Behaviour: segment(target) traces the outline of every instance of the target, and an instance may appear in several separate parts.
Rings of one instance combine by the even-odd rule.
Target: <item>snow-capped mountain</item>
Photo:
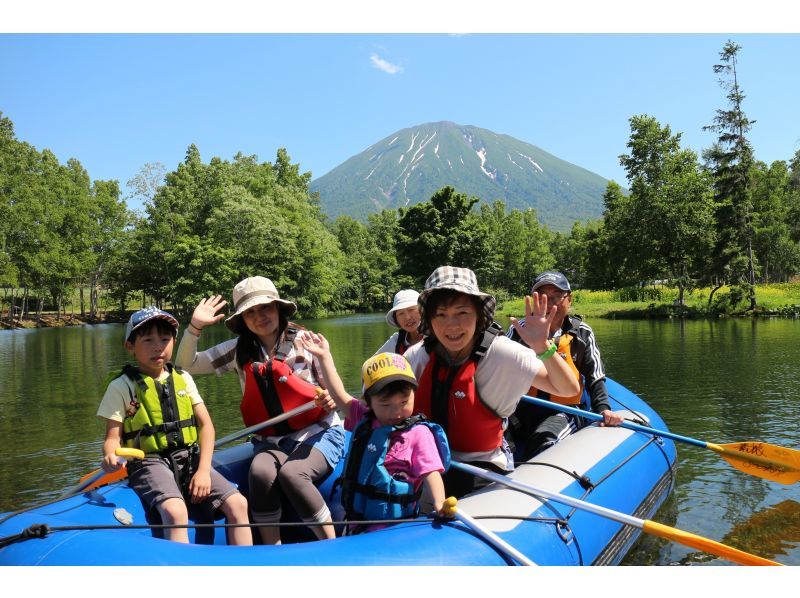
[[[504,200],[507,209],[535,208],[539,220],[555,230],[568,231],[574,221],[599,218],[603,209],[602,197],[608,181],[600,176],[558,158],[535,146],[506,135],[480,128],[444,121],[424,124],[398,131],[377,142],[311,183],[311,190],[319,193],[323,210],[332,219],[341,214],[347,214],[359,219],[385,208],[405,207],[428,199],[437,190],[448,185],[461,192],[490,203],[497,199]]]

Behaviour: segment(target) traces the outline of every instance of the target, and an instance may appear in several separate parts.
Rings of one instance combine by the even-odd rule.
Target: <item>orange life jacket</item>
[[[573,339],[573,335],[564,332],[559,339],[557,353],[565,360],[568,367],[572,370],[578,381],[580,386],[578,393],[576,395],[566,396],[553,395],[548,393],[547,397],[553,402],[560,404],[573,406],[580,405],[584,387],[583,377],[578,370],[572,358],[571,351],[571,343]],[[536,396],[540,392],[535,386],[531,386],[528,393],[531,396]]]

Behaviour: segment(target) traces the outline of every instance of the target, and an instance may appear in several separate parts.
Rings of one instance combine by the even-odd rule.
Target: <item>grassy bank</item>
[[[746,310],[747,300],[737,302],[727,286],[717,290],[711,308],[708,301],[712,288],[700,288],[684,295],[685,305],[675,305],[678,295],[677,289],[662,287],[646,287],[642,289],[624,289],[617,291],[599,291],[579,290],[573,291],[573,312],[591,317],[614,318],[663,318],[676,317],[699,318],[729,316],[750,316],[754,314]],[[757,285],[756,290],[757,308],[754,315],[795,317],[800,314],[800,282]],[[524,315],[524,298],[502,302],[497,312],[499,316]]]

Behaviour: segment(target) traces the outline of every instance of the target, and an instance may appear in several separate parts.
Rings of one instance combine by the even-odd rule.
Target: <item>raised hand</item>
[[[202,299],[194,310],[191,320],[191,325],[200,332],[204,327],[217,323],[225,317],[225,313],[217,313],[224,308],[227,303],[220,295],[216,295]]]
[[[301,346],[307,351],[319,359],[323,358],[330,350],[330,346],[328,341],[322,334],[308,331],[299,338]]]
[[[539,353],[546,351],[550,328],[557,311],[557,306],[548,307],[548,300],[547,295],[533,292],[531,296],[525,296],[525,323],[523,327],[515,317],[509,318],[524,342],[535,351]]]

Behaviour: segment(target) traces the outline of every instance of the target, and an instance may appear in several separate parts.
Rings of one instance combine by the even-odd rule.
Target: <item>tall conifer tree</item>
[[[744,287],[748,295],[751,309],[756,307],[755,286],[755,261],[752,248],[753,229],[752,170],[754,163],[753,149],[745,135],[755,122],[748,119],[742,107],[745,96],[739,84],[737,68],[738,56],[741,46],[729,40],[720,53],[720,63],[713,66],[714,72],[720,76],[719,83],[727,91],[728,109],[717,109],[712,125],[702,127],[718,134],[717,143],[704,153],[713,171],[714,180],[718,236],[713,258],[713,266],[720,285],[727,281],[734,286]]]

